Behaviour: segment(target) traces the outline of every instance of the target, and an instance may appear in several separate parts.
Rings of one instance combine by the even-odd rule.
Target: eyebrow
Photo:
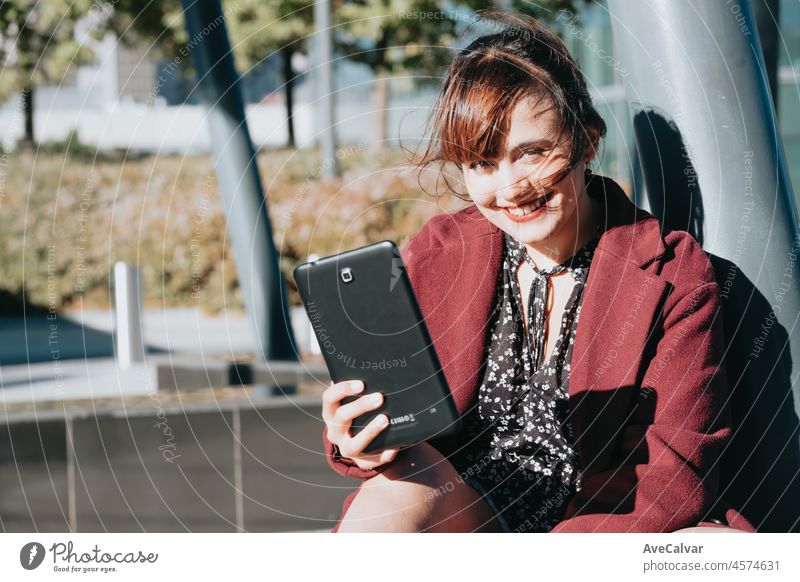
[[[511,153],[514,154],[522,150],[527,149],[534,146],[540,147],[546,149],[551,149],[554,145],[552,141],[545,138],[537,140],[522,142],[511,148]]]

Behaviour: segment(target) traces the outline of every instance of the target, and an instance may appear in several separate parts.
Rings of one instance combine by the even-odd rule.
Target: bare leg
[[[753,533],[728,527],[694,526],[696,527],[690,527],[679,529],[671,533]]]
[[[422,442],[400,451],[392,464],[378,475],[365,481],[341,522],[337,532],[500,532],[500,528],[491,510],[476,491],[466,484],[448,460],[430,444]]]

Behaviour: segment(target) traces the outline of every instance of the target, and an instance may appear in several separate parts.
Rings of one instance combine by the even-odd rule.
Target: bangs
[[[540,187],[548,187],[564,178],[587,155],[587,162],[594,158],[600,141],[606,132],[606,125],[594,106],[581,70],[560,38],[532,17],[497,10],[481,11],[493,28],[502,27],[499,32],[481,36],[455,54],[431,107],[422,139],[424,143],[421,152],[413,152],[408,163],[421,172],[438,163],[437,191],[440,177],[447,190],[465,201],[470,201],[469,195],[459,191],[460,186],[451,180],[448,164],[455,164],[461,170],[479,160],[495,160],[506,149],[513,113],[521,101],[531,98],[536,116],[546,109],[553,108],[554,127],[548,127],[555,140],[554,153],[566,160],[562,167],[538,183]],[[457,181],[464,176],[452,176]]]
[[[546,76],[542,71],[536,70],[526,63],[520,63],[492,51],[488,54],[472,54],[460,69],[461,75],[452,78],[449,86],[441,94],[436,111],[438,133],[436,137],[440,160],[461,165],[484,159],[493,159],[499,155],[508,137],[512,113],[519,102],[525,98],[537,97],[540,101],[548,97]]]

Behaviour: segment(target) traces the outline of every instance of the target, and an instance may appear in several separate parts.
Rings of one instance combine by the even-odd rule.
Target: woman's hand
[[[359,468],[368,470],[393,461],[398,452],[398,448],[391,448],[372,454],[362,454],[364,450],[377,435],[389,425],[389,418],[384,414],[379,414],[356,435],[352,437],[350,429],[353,419],[371,410],[378,408],[383,402],[382,393],[374,393],[360,397],[342,406],[341,401],[345,397],[360,393],[364,388],[364,383],[358,379],[331,384],[324,392],[322,398],[322,415],[327,427],[327,439],[337,446],[341,455],[354,461]]]

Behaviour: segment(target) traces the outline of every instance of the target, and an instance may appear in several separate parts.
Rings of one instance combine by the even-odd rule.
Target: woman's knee
[[[671,533],[753,533],[725,526],[724,527],[706,526],[693,526],[676,530]]]
[[[430,444],[423,442],[400,451],[394,461],[379,474],[365,481],[347,513],[346,520],[363,520],[370,515],[385,522],[394,522],[394,526],[413,531],[484,530],[492,531],[490,522],[493,518],[484,502],[463,480],[447,459]]]
[[[392,463],[376,476],[364,481],[361,494],[369,495],[374,494],[384,499],[389,495],[395,502],[421,502],[436,503],[442,491],[453,490],[460,477],[446,458],[430,444],[423,442],[401,450]]]
[[[444,458],[430,445],[424,442],[401,450],[392,463],[375,476],[366,480],[362,483],[345,516],[339,531],[419,531],[434,517],[437,500],[433,492],[441,480],[445,479],[446,470],[441,462]]]
[[[424,441],[400,450],[394,461],[379,475],[378,483],[383,479],[391,481],[404,481],[416,483],[431,488],[435,488],[447,480],[458,478],[458,474],[447,459],[434,447]]]

